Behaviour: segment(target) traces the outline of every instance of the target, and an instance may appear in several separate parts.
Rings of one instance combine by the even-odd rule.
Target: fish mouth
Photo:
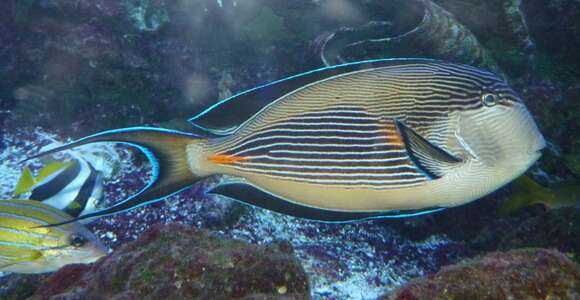
[[[532,147],[529,151],[528,149],[528,154],[535,155],[539,154],[541,155],[543,151],[547,148],[547,143],[543,137],[542,137],[540,142],[534,147]]]

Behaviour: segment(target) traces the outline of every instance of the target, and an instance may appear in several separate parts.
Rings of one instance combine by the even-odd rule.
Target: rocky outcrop
[[[444,268],[437,273],[428,277],[414,280],[403,286],[391,294],[383,297],[382,299],[403,299],[407,300],[434,299],[578,299],[580,295],[580,266],[574,263],[561,253],[553,250],[539,249],[523,249],[506,252],[494,252],[481,257],[465,260],[455,265]]]
[[[68,265],[46,279],[31,299],[234,299],[266,299],[274,297],[280,297],[288,299],[306,299],[310,297],[310,291],[308,279],[302,267],[293,255],[291,245],[285,242],[278,242],[266,247],[247,244],[243,242],[224,238],[207,231],[197,230],[186,225],[171,224],[153,226],[136,241],[125,244],[111,255],[102,259],[92,266],[84,265]]]

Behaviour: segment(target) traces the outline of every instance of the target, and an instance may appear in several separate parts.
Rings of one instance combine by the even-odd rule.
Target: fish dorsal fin
[[[447,169],[462,161],[441,148],[431,143],[413,130],[398,120],[394,121],[407,151],[407,153],[416,166],[433,179],[436,179],[442,177]]]
[[[242,180],[227,181],[213,188],[209,193],[212,194],[218,194],[234,200],[280,213],[296,217],[313,220],[332,223],[339,223],[389,218],[399,218],[417,216],[442,210],[445,208],[435,208],[423,210],[391,211],[373,211],[369,212],[359,211],[341,211],[324,209],[302,205],[289,201],[261,189]]]
[[[41,169],[38,174],[35,181],[38,183],[41,182],[49,177],[54,174],[67,168],[73,164],[73,161],[67,161],[63,162],[59,161],[55,161],[48,164]]]
[[[415,63],[435,62],[435,60],[427,59],[414,58],[412,59],[380,59],[355,62],[317,69],[278,80],[247,90],[222,100],[206,109],[189,120],[192,125],[203,134],[224,135],[230,134],[236,130],[239,126],[269,104],[283,96],[297,89],[313,83],[333,77],[358,71],[382,67]]]
[[[22,171],[21,175],[17,184],[14,192],[17,196],[28,192],[31,190],[35,183],[32,173],[28,167],[24,167]]]

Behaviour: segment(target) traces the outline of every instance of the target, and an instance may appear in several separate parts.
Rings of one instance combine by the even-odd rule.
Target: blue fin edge
[[[305,219],[322,223],[335,224],[344,224],[355,223],[374,220],[387,219],[393,219],[413,217],[434,213],[447,209],[445,206],[436,208],[407,213],[395,210],[382,212],[376,211],[377,215],[361,218],[353,218],[352,220],[338,221],[333,221],[314,219],[297,216],[291,216],[300,219]],[[319,208],[301,205],[269,192],[254,185],[242,179],[230,180],[217,185],[214,189],[220,186],[238,184],[244,184],[252,187],[272,197],[277,198],[290,204],[321,211],[321,214],[326,210]],[[275,213],[287,215],[281,212],[273,211],[272,210],[249,203],[242,200],[216,193],[212,193],[211,190],[206,194],[211,195],[218,195],[249,206],[270,211]],[[353,212],[353,215],[357,213],[362,213],[360,212]],[[339,211],[335,211],[333,212],[342,213]],[[350,212],[345,212],[343,213],[348,214]]]
[[[194,123],[194,121],[211,111],[217,107],[238,97],[251,92],[286,81],[303,76],[309,75],[313,73],[349,66],[368,63],[387,62],[394,62],[399,61],[403,62],[410,61],[415,61],[434,62],[439,60],[425,58],[388,58],[384,59],[375,59],[353,62],[315,69],[270,82],[241,92],[221,100],[207,108],[187,121],[194,127],[206,132],[216,135],[226,135],[232,133],[237,127],[230,128],[226,130],[220,130],[210,129]]]

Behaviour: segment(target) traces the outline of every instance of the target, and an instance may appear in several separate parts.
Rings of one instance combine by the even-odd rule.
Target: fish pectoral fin
[[[401,122],[395,119],[394,121],[405,146],[407,153],[415,165],[433,179],[441,178],[444,175],[446,170],[461,162],[463,160],[457,158],[441,148],[433,144],[410,128]]]
[[[21,175],[17,184],[14,192],[17,196],[28,192],[31,191],[31,190],[35,183],[32,173],[28,167],[24,167],[22,171]]]

